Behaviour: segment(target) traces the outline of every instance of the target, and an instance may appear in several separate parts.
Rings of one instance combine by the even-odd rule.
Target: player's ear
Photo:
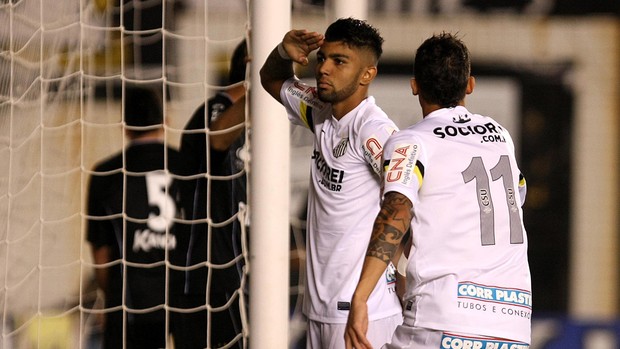
[[[369,85],[374,78],[376,77],[377,73],[377,67],[375,66],[368,66],[365,70],[360,81],[361,86],[362,85]]]
[[[415,78],[411,78],[410,80],[410,84],[412,92],[412,93],[414,96],[419,94],[419,90]]]
[[[471,94],[473,91],[475,87],[475,78],[472,76],[471,75],[468,79],[466,91],[466,94]]]

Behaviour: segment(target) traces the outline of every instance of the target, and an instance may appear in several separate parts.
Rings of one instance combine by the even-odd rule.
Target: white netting
[[[122,115],[123,86],[127,84],[158,84],[164,96],[165,142],[178,149],[184,128],[193,112],[212,95],[226,88],[225,78],[233,49],[247,34],[248,6],[246,1],[114,0],[1,0],[0,5],[0,164],[0,276],[0,316],[2,320],[1,348],[57,347],[68,348],[95,348],[100,338],[102,315],[109,311],[96,287],[91,249],[86,239],[88,183],[96,164],[127,146]],[[241,285],[234,296],[244,309],[243,290],[248,280],[242,278]],[[247,327],[229,345],[246,344]],[[156,266],[113,261],[108,266],[121,262],[129,267],[150,268]],[[219,308],[208,307],[209,316],[228,307],[228,303]],[[181,310],[186,313],[208,308],[204,304],[197,308]],[[121,308],[130,313],[137,313],[125,304]],[[244,258],[243,251],[238,259],[229,261],[232,265]],[[232,224],[241,214],[222,224]],[[169,311],[169,304],[162,304],[160,308]],[[291,292],[301,292],[294,284]]]

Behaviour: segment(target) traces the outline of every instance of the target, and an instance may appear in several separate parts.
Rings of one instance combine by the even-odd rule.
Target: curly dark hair
[[[327,29],[325,33],[325,41],[330,42],[340,41],[351,47],[369,49],[375,56],[375,60],[378,61],[383,52],[382,47],[384,40],[381,36],[378,30],[363,20],[355,19],[350,17],[348,18],[341,18],[331,24]]]
[[[444,108],[457,106],[465,97],[468,81],[471,71],[471,64],[469,51],[463,42],[453,34],[443,33],[433,36],[424,41],[417,50],[414,61],[414,76],[419,89],[420,96],[429,103],[438,105]]]

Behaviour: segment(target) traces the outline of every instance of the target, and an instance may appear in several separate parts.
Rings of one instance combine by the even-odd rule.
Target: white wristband
[[[406,272],[407,268],[408,260],[404,253],[404,251],[400,256],[397,267],[397,272],[401,275],[405,277],[406,277]]]
[[[283,44],[282,42],[278,44],[277,49],[278,52],[281,58],[285,60],[291,60],[291,58],[287,53],[283,46]]]

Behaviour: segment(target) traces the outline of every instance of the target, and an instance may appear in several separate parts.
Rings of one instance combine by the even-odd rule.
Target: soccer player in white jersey
[[[344,332],[352,295],[359,278],[374,219],[380,208],[380,187],[381,157],[384,143],[398,128],[375,103],[374,97],[368,96],[368,87],[377,74],[377,63],[382,51],[382,39],[377,30],[364,21],[349,18],[338,20],[330,25],[324,35],[303,30],[292,30],[285,35],[281,44],[270,54],[261,70],[261,80],[265,89],[286,108],[291,122],[308,128],[314,135],[308,206],[307,239],[307,276],[303,311],[308,317],[307,347],[311,349],[344,349]],[[384,263],[381,276],[368,302],[370,322],[368,337],[374,343],[385,343],[397,325],[402,323],[402,309],[395,291],[394,265]],[[315,70],[317,87],[306,85],[293,75],[293,62],[308,65],[308,54],[317,49],[317,65]]]
[[[365,337],[367,322],[366,306],[369,295],[407,230],[411,229],[412,247],[409,251],[403,325],[398,327],[386,349],[493,348],[520,349],[529,348],[531,325],[532,300],[530,274],[527,256],[527,238],[523,223],[521,207],[525,198],[525,182],[517,165],[513,142],[508,132],[493,119],[470,112],[464,105],[465,96],[474,90],[475,80],[470,74],[470,59],[468,50],[461,40],[447,32],[427,39],[417,50],[414,62],[414,77],[411,81],[412,93],[418,96],[424,119],[390,137],[384,149],[384,195],[380,213],[376,219],[361,278],[354,294],[346,334],[347,347],[360,349],[372,347]]]

